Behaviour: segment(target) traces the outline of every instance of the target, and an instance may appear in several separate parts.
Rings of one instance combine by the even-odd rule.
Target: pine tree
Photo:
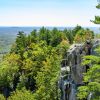
[[[93,20],[91,21],[95,24],[100,24],[100,16],[95,16],[95,20]],[[98,5],[95,7],[98,9],[100,9],[100,0],[98,0]]]
[[[100,47],[99,47],[94,51],[96,51],[98,56],[93,55],[87,56],[85,56],[84,59],[83,65],[87,65],[91,67],[89,69],[84,75],[84,81],[85,85],[78,88],[79,93],[78,94],[78,99],[81,100],[89,98],[87,99],[92,100],[100,100]],[[96,24],[100,24],[100,16],[95,16],[95,20],[93,21],[92,22]],[[100,9],[100,0],[97,1],[99,2],[98,5],[97,4],[96,8]]]

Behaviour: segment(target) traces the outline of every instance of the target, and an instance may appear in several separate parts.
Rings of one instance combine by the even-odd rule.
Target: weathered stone
[[[67,55],[66,59],[64,59],[62,60],[61,69],[60,87],[61,91],[61,100],[76,100],[76,96],[77,86],[83,85],[84,83],[82,82],[83,78],[83,74],[81,73],[86,72],[88,66],[86,67],[82,67],[81,62],[82,64],[83,58],[83,56],[88,55],[92,55],[90,54],[94,55],[95,54],[94,49],[99,46],[100,46],[100,39],[96,40],[94,39],[92,42],[92,43],[88,41],[86,43],[80,44],[75,44],[71,45],[71,46],[68,51],[67,54]]]

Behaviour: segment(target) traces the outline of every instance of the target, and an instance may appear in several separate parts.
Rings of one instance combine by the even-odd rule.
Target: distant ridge
[[[35,29],[38,30],[42,27],[36,26],[32,27],[32,26],[27,27],[23,26],[25,27],[15,26],[10,26],[12,27],[6,26],[0,26],[0,34],[4,33],[15,34],[19,32],[20,31],[22,31],[26,33],[30,33],[31,31]],[[54,28],[54,27],[60,30],[64,30],[65,28],[68,29],[72,29],[75,27],[59,27],[53,26],[55,27],[51,26],[53,27],[49,26],[44,27],[51,30]],[[86,29],[87,28],[88,28],[95,32],[96,33],[100,33],[100,28],[98,27],[82,27]]]

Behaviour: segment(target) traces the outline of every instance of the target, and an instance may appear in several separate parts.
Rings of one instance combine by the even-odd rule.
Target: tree
[[[74,38],[78,32],[79,31],[83,29],[81,26],[77,25],[72,31]]]
[[[89,65],[87,66],[91,65],[88,71],[86,71],[88,72],[84,74],[84,82],[86,83],[85,86],[83,86],[79,87],[78,91],[79,90],[78,98],[83,100],[83,98],[87,98],[90,94],[93,96],[90,96],[90,100],[99,100],[100,98],[100,94],[99,96],[100,92],[100,56],[94,56],[90,55],[92,56],[85,56],[84,59],[85,59],[83,63],[83,65]]]
[[[35,100],[57,100],[59,99],[58,86],[57,88],[60,72],[60,59],[57,54],[54,54],[57,52],[52,51],[52,55],[51,55],[45,59],[47,60],[43,62],[43,68],[41,68],[40,73],[39,71],[36,78],[37,88],[38,88],[35,94],[34,93]]]
[[[19,59],[19,56],[13,53],[12,54],[8,54],[5,58],[6,59],[2,60],[2,62],[0,64],[0,82],[1,92],[5,95],[3,96],[7,97],[11,94],[10,93],[14,88],[15,83],[14,85],[13,83],[15,78],[14,76],[18,73],[18,67],[17,62],[18,64],[17,60]]]
[[[30,43],[35,43],[39,41],[38,35],[36,30],[33,30],[29,35],[31,39]]]
[[[95,20],[90,20],[95,24],[100,24],[100,16],[95,16]],[[100,0],[98,0],[98,5],[95,7],[98,9],[100,9]]]
[[[50,42],[51,45],[55,47],[61,42],[61,35],[60,35],[58,30],[55,28],[54,28],[51,33],[51,37],[52,35]]]
[[[5,98],[1,93],[0,96],[0,100],[5,100]]]
[[[19,34],[17,36],[15,43],[12,47],[11,49],[11,53],[14,53],[19,54],[20,58],[20,60],[23,60],[23,54],[27,48],[29,44],[27,42],[27,38],[25,34],[23,33],[25,32],[19,32]],[[21,65],[22,67],[22,62]]]
[[[92,31],[88,29],[82,29],[78,31],[74,39],[74,40],[76,43],[80,43],[84,42],[88,40],[90,41],[94,38],[94,34],[93,31]]]
[[[46,29],[47,28],[42,27],[39,32],[39,40],[41,40],[46,41],[47,45],[50,45],[51,34],[50,30]]]
[[[23,89],[14,91],[8,99],[9,100],[34,100],[33,93],[32,95],[31,91],[29,91],[24,88]]]
[[[82,86],[78,88],[79,92],[78,94],[78,98],[81,100],[88,98],[90,99],[88,100],[99,100],[100,98],[100,48],[99,46],[96,50],[97,54],[97,56],[93,55],[87,56],[84,57],[85,61],[84,59],[83,65],[90,66],[89,70],[84,74],[84,80],[85,86]],[[96,24],[100,24],[100,16],[95,16],[95,20],[93,21],[92,22]],[[99,3],[96,7],[96,8],[100,9],[100,0]]]
[[[62,40],[62,41],[57,47],[58,56],[59,55],[63,56],[62,57],[62,59],[66,59],[67,55],[67,51],[70,45],[68,39],[64,40]]]
[[[74,35],[72,30],[70,30],[64,29],[63,34],[65,34],[70,44],[72,44],[74,39]]]

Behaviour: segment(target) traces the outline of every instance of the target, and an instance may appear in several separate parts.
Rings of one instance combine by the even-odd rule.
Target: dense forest
[[[12,46],[10,52],[3,56],[3,57],[0,63],[0,94],[1,92],[0,98],[1,100],[5,100],[5,98],[9,100],[56,100],[60,99],[60,91],[58,87],[57,86],[60,75],[61,62],[65,57],[67,51],[70,45],[74,43],[81,43],[87,41],[85,40],[90,40],[94,38],[94,32],[88,29],[84,29],[80,26],[76,26],[73,30],[68,30],[66,29],[62,31],[55,28],[51,30],[49,30],[43,27],[38,31],[34,30],[29,34],[27,35],[23,33],[25,32],[19,32],[19,34],[17,35],[15,43]]]
[[[91,42],[94,37],[95,37],[95,33],[89,29],[85,29],[80,26],[76,26],[75,28],[71,30],[65,29],[61,31],[56,28],[54,28],[51,30],[47,29],[43,26],[39,31],[35,30],[34,29],[31,33],[26,35],[24,32],[19,32],[14,43],[13,43],[9,52],[3,55],[1,60],[0,61],[0,100],[60,100],[60,98],[61,92],[58,86],[58,82],[60,77],[62,59],[66,58],[67,51],[72,44],[75,43],[84,43],[88,40]],[[84,86],[80,86],[78,89],[77,98],[79,100],[86,100],[88,96],[91,96],[90,100],[100,100],[100,48],[98,48],[94,51],[96,51],[96,55],[92,55],[84,56],[84,60],[81,65],[88,65],[90,66],[87,72],[85,74],[84,72],[84,77],[83,82],[85,83]],[[95,16],[95,20],[91,20],[96,24],[100,24],[100,18],[99,16]],[[100,10],[100,5],[99,3],[96,7]]]

